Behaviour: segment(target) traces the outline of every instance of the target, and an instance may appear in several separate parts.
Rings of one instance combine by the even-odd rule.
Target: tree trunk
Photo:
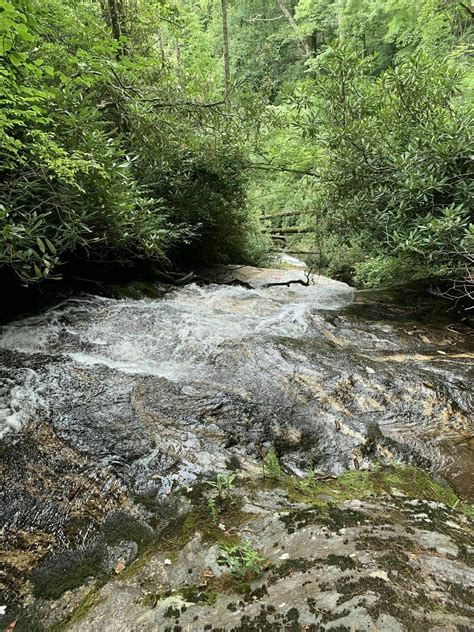
[[[229,96],[231,79],[230,74],[229,42],[228,27],[228,16],[227,12],[228,0],[221,0],[222,16],[223,47],[224,74],[225,94],[226,101]]]
[[[102,15],[105,22],[110,29],[111,25],[109,6],[107,0],[99,0]]]
[[[108,7],[109,11],[110,25],[114,39],[119,40],[122,34],[121,27],[120,15],[120,11],[117,0],[108,0]]]
[[[305,57],[311,57],[311,50],[305,38],[302,38],[299,32],[298,27],[291,13],[285,5],[283,0],[277,0],[277,3],[281,11],[297,35],[299,40],[302,51]]]

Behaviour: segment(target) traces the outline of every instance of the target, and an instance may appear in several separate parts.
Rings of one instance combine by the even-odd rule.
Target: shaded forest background
[[[463,293],[471,291],[474,244],[472,98],[474,90],[472,59],[473,7],[455,0],[238,0],[0,0],[0,269],[25,285],[64,275],[72,261],[87,268],[150,262],[162,270],[208,262],[269,263],[275,246],[269,234],[283,227],[288,248],[327,274],[370,288],[429,276],[459,279]]]

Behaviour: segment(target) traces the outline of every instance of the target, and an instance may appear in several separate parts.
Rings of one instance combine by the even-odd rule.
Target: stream
[[[474,499],[472,480],[473,345],[468,327],[448,320],[435,324],[417,316],[416,310],[401,307],[368,293],[358,293],[343,283],[317,276],[309,287],[298,285],[263,287],[268,282],[303,278],[301,270],[263,270],[235,267],[233,275],[254,285],[254,290],[237,285],[192,285],[166,292],[161,298],[113,299],[87,295],[68,300],[43,313],[5,325],[0,332],[0,423],[3,460],[3,545],[7,564],[6,603],[17,603],[26,598],[31,570],[53,553],[75,550],[94,542],[104,523],[121,512],[154,529],[165,523],[172,493],[201,477],[234,466],[257,471],[267,450],[274,447],[286,472],[299,476],[310,468],[333,474],[367,468],[378,462],[416,465],[448,481],[463,499]]]

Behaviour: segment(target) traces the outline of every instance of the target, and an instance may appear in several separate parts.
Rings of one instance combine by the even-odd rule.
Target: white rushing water
[[[228,458],[227,443],[236,445],[238,456],[256,458],[257,445],[279,442],[287,448],[292,467],[300,468],[309,462],[336,472],[349,467],[365,467],[378,458],[409,460],[421,457],[439,469],[448,469],[459,479],[467,471],[470,393],[465,387],[469,366],[449,357],[450,350],[437,354],[447,335],[442,328],[407,332],[406,324],[383,318],[372,320],[343,311],[354,299],[350,286],[318,276],[309,287],[297,284],[266,287],[267,282],[284,283],[305,276],[301,270],[263,270],[235,267],[233,274],[254,289],[235,285],[190,285],[170,292],[160,299],[120,300],[89,296],[69,300],[41,314],[6,325],[0,333],[0,430],[3,437],[12,436],[29,422],[50,425],[71,445],[108,463],[140,453],[144,464],[154,451],[181,455],[182,464],[195,460],[189,475],[195,476],[219,454],[221,464]],[[174,481],[185,477],[185,467],[178,467]],[[147,474],[136,475],[147,484]],[[375,445],[368,456],[366,446]]]
[[[248,289],[236,286],[216,285],[201,287],[194,284],[172,292],[162,299],[120,300],[92,297],[70,300],[40,315],[18,321],[5,327],[0,337],[0,348],[28,353],[46,353],[66,355],[79,364],[91,365],[100,364],[128,373],[161,376],[175,381],[188,380],[193,374],[209,372],[214,353],[227,342],[277,336],[300,337],[307,331],[309,314],[318,309],[338,309],[352,300],[352,289],[346,285],[320,277],[308,288],[300,286]],[[277,271],[277,279],[296,279],[300,273]],[[259,276],[259,286],[266,279],[273,279],[271,275]]]

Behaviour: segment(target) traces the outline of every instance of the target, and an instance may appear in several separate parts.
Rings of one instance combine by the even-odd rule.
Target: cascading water
[[[312,286],[264,287],[265,282],[294,280],[299,272],[247,271],[256,289],[219,285],[191,286],[170,292],[163,299],[117,300],[88,296],[68,301],[40,315],[5,326],[0,337],[0,421],[3,435],[5,467],[4,522],[7,551],[23,554],[30,568],[54,548],[75,548],[93,539],[108,516],[123,509],[140,518],[156,512],[170,492],[202,475],[225,468],[233,460],[248,468],[258,468],[264,452],[274,445],[286,469],[297,474],[311,467],[336,474],[347,468],[363,468],[378,460],[418,463],[447,477],[465,497],[473,494],[468,484],[472,395],[468,388],[471,366],[466,348],[467,334],[463,330],[393,321],[385,317],[368,321],[348,310],[355,296],[351,287],[319,277]],[[21,591],[21,571],[12,560],[12,591]]]

